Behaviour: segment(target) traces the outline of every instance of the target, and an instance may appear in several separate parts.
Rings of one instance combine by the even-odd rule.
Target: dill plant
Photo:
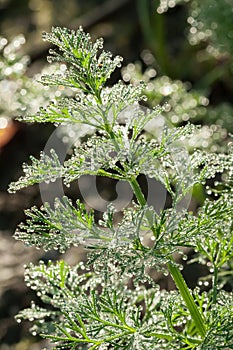
[[[34,290],[43,303],[43,307],[32,303],[31,308],[23,310],[16,316],[16,320],[28,319],[34,322],[31,331],[51,340],[55,349],[200,349],[233,349],[233,297],[229,291],[222,289],[221,275],[231,269],[233,252],[232,221],[232,149],[222,155],[194,149],[187,159],[182,159],[182,150],[197,128],[191,124],[180,127],[164,127],[158,137],[143,133],[147,125],[157,119],[162,111],[160,107],[145,111],[138,104],[142,98],[143,84],[127,85],[120,82],[109,88],[106,83],[112,72],[121,65],[122,57],[112,57],[111,53],[102,50],[103,42],[100,38],[93,44],[89,35],[80,28],[76,31],[54,27],[51,33],[45,33],[43,38],[53,44],[55,48],[50,50],[49,62],[63,62],[67,68],[58,74],[42,76],[42,84],[52,86],[57,85],[71,88],[74,93],[73,97],[59,97],[42,107],[37,114],[24,116],[23,121],[32,122],[77,125],[88,125],[91,131],[87,141],[75,146],[72,155],[62,164],[54,149],[48,154],[42,152],[39,159],[31,158],[31,163],[23,165],[24,175],[16,182],[10,185],[9,191],[14,192],[26,186],[62,177],[67,185],[85,174],[103,176],[129,183],[135,196],[135,201],[123,211],[122,218],[118,223],[114,220],[116,209],[110,204],[100,221],[96,222],[93,210],[88,210],[79,200],[75,203],[65,196],[56,199],[53,205],[45,202],[41,208],[34,207],[26,211],[27,220],[19,225],[14,237],[32,245],[46,250],[57,249],[63,253],[72,246],[84,245],[88,252],[87,264],[82,263],[71,267],[62,259],[56,262],[41,262],[37,265],[30,264],[26,267],[25,278],[27,285]],[[209,270],[209,288],[205,291],[197,287],[192,290],[188,287],[182,275],[182,266],[174,259],[175,253],[183,254],[183,248],[192,248],[196,253],[196,260],[204,263]],[[207,198],[196,215],[179,205],[197,183],[205,186],[206,180],[214,178],[216,174],[222,174],[223,181],[212,189],[216,196]],[[141,173],[162,183],[171,201],[171,205],[158,211],[149,205],[137,179]],[[151,269],[162,271],[166,275],[171,274],[177,289],[170,291],[162,290],[150,274]],[[131,105],[130,113],[122,113]]]

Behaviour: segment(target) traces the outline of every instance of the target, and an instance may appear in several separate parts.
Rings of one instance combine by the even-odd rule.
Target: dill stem
[[[218,268],[215,264],[214,267],[214,271],[212,283],[213,285],[213,294],[212,299],[213,303],[216,303],[217,295],[217,290],[218,274]]]
[[[172,263],[173,257],[172,259],[172,255],[170,258],[171,262],[167,264],[168,269],[186,305],[195,324],[197,330],[200,335],[204,338],[206,333],[205,325],[203,317],[199,311],[197,305],[196,305],[192,295],[178,267],[177,267]],[[136,177],[131,177],[130,184],[139,203],[143,208],[146,204],[146,200],[137,181]],[[150,222],[150,217],[148,217],[148,221]],[[152,231],[155,229],[151,226]]]
[[[168,267],[169,271],[187,307],[199,333],[204,339],[206,332],[204,321],[203,318],[196,305],[192,295],[190,292],[188,287],[180,271],[176,266],[169,262]]]

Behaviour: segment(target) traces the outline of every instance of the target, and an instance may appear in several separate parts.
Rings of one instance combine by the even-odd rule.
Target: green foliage
[[[106,81],[121,61],[120,57],[112,58],[112,54],[102,51],[102,39],[92,43],[89,35],[80,28],[77,32],[54,27],[51,33],[43,36],[58,48],[50,51],[49,61],[65,62],[66,67],[60,74],[42,76],[42,82],[47,85],[61,85],[72,89],[72,96],[51,101],[35,115],[25,116],[26,121],[50,122],[55,124],[88,125],[92,134],[86,141],[74,146],[73,153],[62,165],[53,149],[49,155],[42,151],[40,159],[31,158],[31,165],[23,165],[24,175],[17,182],[10,185],[11,192],[36,183],[53,181],[62,176],[67,185],[84,174],[104,176],[128,182],[133,190],[137,204],[133,203],[123,211],[121,221],[116,223],[114,206],[110,205],[100,221],[96,222],[93,210],[88,211],[79,200],[75,205],[66,197],[55,200],[54,205],[46,203],[39,209],[34,207],[26,211],[27,221],[19,225],[15,236],[29,245],[65,252],[69,247],[82,244],[88,252],[87,265],[81,264],[71,267],[62,260],[46,264],[41,261],[37,267],[31,264],[26,268],[25,280],[28,286],[33,289],[44,304],[42,308],[33,303],[31,307],[18,313],[17,320],[28,319],[35,322],[31,333],[50,339],[56,349],[180,349],[184,350],[231,349],[233,345],[233,310],[232,297],[228,291],[220,291],[219,276],[232,261],[232,203],[232,152],[216,153],[193,149],[189,155],[185,148],[188,141],[199,129],[192,124],[176,127],[161,122],[162,108],[144,110],[139,103],[143,98],[141,85],[125,85],[120,82],[111,88],[106,86]],[[194,248],[199,261],[209,267],[211,278],[208,292],[197,289],[190,291],[181,273],[182,267],[175,259],[174,252],[184,256],[183,248]],[[162,183],[172,204],[157,212],[148,205],[137,179],[141,173]],[[205,186],[207,180],[211,183],[217,175],[222,180],[212,190],[217,195],[205,200],[197,213],[189,212],[187,208],[182,206],[182,201],[191,191],[195,184]],[[176,291],[161,291],[151,274],[151,270],[160,270],[166,276],[170,273],[177,287]],[[201,97],[192,95],[188,102],[188,108],[192,107],[193,101],[202,104]],[[157,122],[158,130],[155,134],[149,126]],[[182,84],[177,84],[185,94],[189,98],[188,94]],[[174,88],[173,83],[168,80],[169,87]]]
[[[53,28],[52,34],[44,33],[43,35],[43,39],[48,41],[57,46],[59,50],[57,51],[50,49],[48,59],[49,62],[68,62],[69,69],[65,74],[54,77],[48,76],[43,76],[43,83],[51,85],[63,85],[81,89],[85,92],[92,94],[96,99],[100,98],[99,94],[104,84],[116,67],[119,67],[122,60],[121,56],[116,56],[113,60],[111,53],[103,51],[99,55],[99,51],[103,46],[103,39],[98,39],[93,45],[89,34],[84,33],[81,27],[76,31],[59,28]]]
[[[16,118],[22,120],[22,115],[26,113],[31,114],[35,114],[38,109],[41,105],[47,104],[49,100],[72,93],[69,89],[61,89],[58,87],[45,87],[40,83],[38,82],[43,74],[58,74],[62,72],[65,66],[56,64],[52,66],[43,68],[42,73],[35,75],[31,78],[26,75],[30,60],[29,56],[23,55],[22,48],[26,41],[23,35],[18,35],[10,42],[5,38],[0,36],[0,118],[3,118],[9,121]]]
[[[54,181],[58,177],[62,176],[62,168],[58,157],[54,150],[50,151],[51,157],[41,151],[41,156],[40,160],[39,160],[32,156],[30,158],[32,162],[31,166],[26,165],[28,164],[23,164],[23,169],[25,176],[20,178],[16,184],[11,184],[9,188],[9,192],[14,192],[19,189],[33,184],[42,182],[43,181],[47,182]]]
[[[139,61],[134,64],[132,62],[127,66],[122,68],[122,76],[124,81],[136,84],[142,80],[147,82],[144,91],[150,105],[155,107],[159,104],[164,106],[164,111],[160,123],[166,122],[170,127],[182,125],[189,122],[194,123],[200,123],[201,125],[186,142],[186,146],[190,149],[199,148],[213,152],[225,152],[229,140],[227,133],[233,133],[232,122],[232,115],[233,111],[231,105],[227,103],[222,103],[214,107],[209,105],[209,99],[205,96],[196,90],[191,89],[191,83],[184,83],[179,80],[173,80],[166,76],[159,77],[153,66],[148,66],[142,73],[142,65]],[[157,121],[153,120],[148,126],[146,130],[157,136],[158,125]]]
[[[99,235],[100,233],[98,228],[95,224],[93,215],[86,213],[84,206],[78,202],[77,205],[77,209],[73,206],[70,200],[66,196],[61,201],[57,198],[54,204],[54,209],[51,208],[47,202],[40,210],[35,207],[25,212],[29,218],[26,224],[21,224],[19,227],[20,230],[16,232],[15,237],[23,240],[26,244],[40,247],[42,246],[45,250],[52,249],[59,249],[63,252],[65,249],[69,248],[71,244],[76,245],[81,243],[88,238],[87,234],[91,238],[100,239]]]
[[[233,54],[232,38],[233,34],[232,29],[232,19],[233,9],[231,0],[224,0],[220,1],[216,0],[211,1],[211,3],[205,0],[161,0],[157,11],[160,13],[166,12],[170,8],[172,8],[179,4],[189,3],[189,16],[187,20],[191,27],[189,37],[190,43],[193,45],[197,44],[201,41],[209,41],[212,46],[221,52],[228,54]]]
[[[233,54],[233,49],[232,38],[233,34],[232,29],[232,20],[233,10],[231,1],[227,0],[219,1],[216,0],[211,2],[211,4],[206,1],[193,1],[191,5],[191,16],[189,19],[189,23],[191,24],[190,33],[190,41],[193,45],[203,40],[208,40],[210,37],[210,43],[221,52],[228,54]]]
[[[141,93],[142,87],[138,86],[130,87],[120,83],[115,85],[112,89],[106,88],[102,89],[100,97],[104,103],[104,107],[94,103],[95,97],[89,95],[87,96],[84,92],[80,92],[75,98],[65,98],[61,100],[55,100],[45,107],[41,107],[37,115],[28,116],[24,117],[27,122],[32,122],[36,121],[41,123],[48,122],[52,122],[57,124],[64,123],[81,123],[89,125],[99,129],[104,129],[104,118],[103,114],[112,114],[113,123],[120,112],[133,103],[137,98],[141,98]]]
[[[136,290],[128,290],[120,283],[107,286],[103,284],[101,292],[97,290],[103,281],[89,272],[82,273],[82,265],[71,268],[62,261],[53,266],[50,262],[47,267],[42,261],[39,266],[30,265],[26,270],[26,280],[28,285],[35,290],[44,303],[52,305],[53,309],[49,312],[44,309],[37,307],[33,304],[31,309],[22,311],[16,319],[28,318],[29,315],[37,322],[32,331],[36,333],[40,332],[53,332],[53,335],[49,336],[52,341],[59,344],[63,340],[63,346],[74,349],[80,344],[88,344],[91,349],[100,348],[111,344],[117,348],[123,346],[128,349],[142,349],[145,345],[158,347],[157,342],[164,336],[168,339],[172,338],[162,316],[164,311],[160,309],[162,301],[168,296],[166,292],[162,293],[158,289],[150,290],[141,287]],[[149,310],[153,310],[156,315],[156,324],[154,324],[148,314]],[[54,326],[52,330],[49,322],[44,323],[40,322],[45,316],[53,322]],[[149,307],[142,320],[143,303]],[[58,345],[57,349],[63,348]],[[163,308],[167,308],[164,304]]]

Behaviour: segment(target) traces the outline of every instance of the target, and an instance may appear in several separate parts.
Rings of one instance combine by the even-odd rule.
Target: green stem
[[[200,313],[197,307],[185,281],[179,269],[170,263],[168,266],[169,271],[189,311],[198,331],[203,338],[206,332],[203,318]],[[133,176],[128,180],[139,203],[143,208],[146,204],[146,200],[141,190],[141,188],[135,176]],[[106,130],[109,134],[113,141],[116,145],[116,150],[118,147],[114,134],[106,121]],[[149,223],[151,223],[151,229],[156,237],[155,227],[153,227],[153,223],[151,221],[151,217],[149,211],[146,215]],[[103,112],[103,117],[106,117]]]
[[[198,309],[191,294],[185,281],[179,269],[171,263],[169,263],[168,266],[169,271],[176,285],[179,290],[182,297],[189,311],[198,331],[200,335],[204,338],[206,333],[205,325],[204,322],[203,318]]]
[[[138,201],[141,206],[144,207],[146,204],[146,200],[142,192],[139,184],[138,183],[136,178],[135,177],[131,177],[130,181],[129,181],[134,193],[135,194]]]
[[[205,327],[204,320],[198,309],[185,281],[179,269],[171,263],[169,263],[168,266],[169,271],[187,307],[199,333],[202,337],[205,337],[206,332]],[[130,180],[130,184],[133,190],[140,205],[143,207],[146,205],[146,200],[137,181],[138,180],[134,177],[133,176]],[[153,226],[152,228],[152,232],[154,230]],[[150,216],[148,221],[150,222]],[[172,256],[171,259],[172,261]]]
[[[105,110],[103,109],[101,109],[101,113],[104,123],[104,128],[105,130],[108,134],[113,142],[115,147],[118,152],[119,150],[119,146],[117,142],[116,137],[114,133],[110,124],[109,125],[108,117],[105,113]],[[100,99],[99,104],[102,105],[102,101]]]
[[[149,1],[143,0],[137,0],[137,8],[141,29],[144,37],[156,58],[161,70],[163,74],[170,75],[171,71],[170,66],[169,55],[167,51],[166,39],[165,26],[165,14],[158,14],[156,10],[156,5],[158,5],[159,1],[151,7]]]
[[[149,4],[147,1],[141,0],[137,0],[137,8],[138,12],[139,20],[143,34],[146,40],[149,44],[153,43],[154,40],[151,40],[153,36],[151,28],[151,19],[149,13]]]
[[[214,265],[214,271],[212,285],[213,283],[213,294],[212,299],[213,303],[216,303],[217,295],[217,290],[218,274],[218,269],[216,265]]]

